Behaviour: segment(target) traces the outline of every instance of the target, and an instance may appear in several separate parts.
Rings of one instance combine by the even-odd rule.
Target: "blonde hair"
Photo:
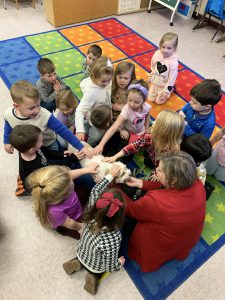
[[[78,104],[78,100],[73,93],[69,90],[60,90],[57,94],[56,100],[56,104],[57,108],[58,108],[63,105],[64,106],[68,109],[72,109],[75,110],[77,108]]]
[[[180,144],[182,140],[182,136],[184,131],[184,119],[181,115],[174,111],[166,109],[160,112],[157,117],[154,126],[152,130],[152,137],[154,148],[157,156],[158,155],[160,154],[164,151],[180,150]]]
[[[169,33],[165,33],[161,39],[159,43],[160,49],[165,42],[174,40],[174,47],[176,50],[178,43],[178,36],[177,34],[172,32],[167,32]]]
[[[20,104],[23,102],[24,98],[25,97],[30,98],[36,101],[40,100],[39,99],[39,93],[37,89],[28,81],[24,80],[20,80],[13,84],[10,90],[10,94],[14,103]]]
[[[51,218],[48,214],[48,206],[61,203],[69,196],[71,187],[70,188],[71,177],[69,173],[69,168],[62,166],[53,165],[38,169],[28,176],[26,183],[28,188],[32,190],[32,196],[34,203],[34,207],[35,213],[39,220],[42,226],[46,228],[52,227],[52,222]]]
[[[113,75],[114,70],[111,62],[109,58],[105,56],[102,56],[96,60],[91,68],[90,73],[90,78],[93,79],[97,79],[101,77],[101,75],[107,74],[108,75]]]
[[[114,75],[112,82],[112,97],[115,96],[117,89],[118,91],[117,77],[118,75],[122,75],[130,71],[131,71],[131,77],[130,82],[131,82],[136,79],[135,69],[135,65],[131,62],[125,61],[121,61],[117,66],[115,70]]]

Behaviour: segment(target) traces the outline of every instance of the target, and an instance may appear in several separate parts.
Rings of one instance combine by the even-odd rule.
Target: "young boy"
[[[43,136],[43,146],[44,146],[52,150],[58,150],[59,146],[56,140],[56,133],[65,139],[69,143],[77,149],[82,153],[91,157],[92,155],[90,151],[82,145],[78,139],[67,127],[62,124],[48,111],[40,106],[39,94],[37,90],[29,81],[21,80],[12,85],[10,92],[13,102],[13,107],[8,108],[4,113],[5,124],[4,129],[4,147],[7,153],[12,154],[14,149],[9,140],[9,135],[11,132],[13,127],[20,124],[30,124],[35,125],[41,129]]]
[[[195,133],[200,133],[209,139],[214,129],[215,125],[215,117],[214,106],[221,100],[222,94],[221,86],[217,80],[213,79],[206,79],[201,82],[192,88],[190,94],[191,99],[189,103],[188,103],[181,109],[179,113],[184,116],[186,123],[184,134],[184,136],[189,136]]]
[[[83,79],[89,77],[90,75],[90,71],[91,67],[96,60],[97,58],[101,57],[102,53],[102,50],[100,46],[93,44],[95,45],[91,45],[88,50],[87,53],[85,60],[82,62],[82,66],[84,77]]]
[[[42,58],[38,61],[37,68],[40,74],[40,78],[36,83],[36,87],[39,92],[41,99],[41,106],[52,112],[56,109],[56,104],[55,102],[57,93],[61,90],[70,89],[57,75],[54,64],[50,59],[46,58]]]
[[[57,165],[64,165],[69,167],[73,169],[79,169],[82,167],[77,160],[82,158],[82,154],[75,155],[69,151],[52,151],[45,147],[42,147],[43,141],[43,136],[41,130],[36,126],[28,124],[30,125],[16,125],[12,130],[9,137],[10,142],[13,147],[18,150],[19,154],[19,174],[21,181],[16,192],[16,196],[24,196],[30,193],[26,190],[26,177],[34,171],[38,169],[52,164]],[[95,183],[90,175],[84,175],[88,173],[86,169],[82,169],[82,176],[76,179],[74,183],[79,183],[79,186],[76,186],[76,190],[81,199],[80,200],[86,201],[81,198],[88,198],[83,197],[84,191],[83,193],[82,189],[89,193],[91,188],[95,185]]]

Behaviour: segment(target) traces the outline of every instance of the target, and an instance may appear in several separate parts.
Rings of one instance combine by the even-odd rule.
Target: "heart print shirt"
[[[174,86],[178,72],[178,61],[177,54],[173,53],[170,57],[166,58],[164,58],[160,50],[157,50],[153,56],[152,58],[151,65],[151,74],[150,72],[151,79],[151,83],[161,87],[164,87],[165,91],[170,92]]]

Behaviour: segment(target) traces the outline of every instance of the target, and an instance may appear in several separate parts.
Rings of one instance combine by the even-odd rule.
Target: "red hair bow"
[[[119,207],[123,207],[123,203],[118,199],[116,198],[112,198],[114,197],[113,193],[104,193],[101,198],[96,201],[96,208],[104,208],[110,205],[109,209],[106,215],[109,217],[115,216],[113,215],[121,208]]]

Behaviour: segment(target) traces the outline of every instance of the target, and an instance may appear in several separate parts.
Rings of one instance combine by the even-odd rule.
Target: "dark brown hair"
[[[111,120],[112,118],[112,112],[109,106],[107,105],[100,105],[93,109],[92,113],[91,111],[90,119],[92,123],[96,128],[101,129],[106,129],[106,127]]]
[[[36,126],[32,125],[27,125],[23,124],[25,125],[16,125],[12,130],[9,137],[10,143],[13,147],[21,153],[23,153],[34,147],[38,141],[38,139],[41,133],[41,129]]]
[[[38,70],[41,75],[49,74],[55,72],[55,66],[54,64],[50,59],[46,58],[42,58],[38,61],[37,68]]]
[[[95,203],[93,206],[89,207],[85,210],[83,221],[84,223],[88,224],[89,228],[92,233],[100,233],[104,226],[105,227],[105,231],[108,232],[118,229],[122,228],[123,223],[124,219],[125,205],[125,198],[124,200],[120,191],[114,188],[110,189],[106,189],[102,194],[106,193],[113,193],[114,197],[115,198],[119,199],[124,205],[111,217],[106,216],[107,212],[108,212],[109,206],[105,207],[106,208],[97,209]],[[100,200],[101,196],[99,196]]]
[[[99,58],[102,54],[102,50],[101,47],[95,44],[91,45],[88,49],[87,54],[92,53],[95,57]]]

